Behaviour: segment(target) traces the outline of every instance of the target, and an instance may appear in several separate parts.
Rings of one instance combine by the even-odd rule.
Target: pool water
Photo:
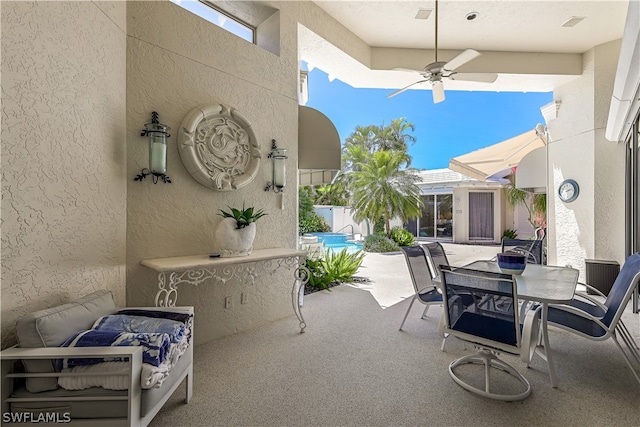
[[[315,232],[313,233],[308,233],[308,235],[318,236],[318,241],[324,242],[324,247],[329,251],[340,252],[342,249],[347,248],[347,251],[351,253],[362,249],[363,246],[362,243],[358,243],[346,240],[352,236],[346,233],[324,232]]]

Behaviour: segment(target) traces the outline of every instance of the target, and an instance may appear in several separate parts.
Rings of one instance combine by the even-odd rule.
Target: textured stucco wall
[[[595,173],[594,192],[595,196],[594,217],[594,259],[617,260],[622,265],[625,255],[625,145],[611,142],[605,138],[605,133],[621,41],[619,40],[598,46],[594,49],[596,58],[595,79],[595,110],[594,125],[595,150],[594,154],[595,164],[594,169]]]
[[[624,148],[609,142],[603,137],[612,90],[616,60],[619,49],[618,41],[599,46],[585,53],[583,75],[574,81],[555,90],[554,99],[562,101],[557,120],[550,121],[549,126],[552,142],[549,146],[551,189],[548,208],[549,218],[554,219],[549,222],[548,263],[558,265],[570,265],[581,270],[581,279],[584,280],[584,258],[610,259],[624,261]],[[580,195],[573,203],[562,203],[558,197],[557,191],[560,184],[564,179],[575,179],[580,187]]]
[[[213,236],[214,226],[222,219],[217,214],[220,208],[250,206],[263,209],[269,214],[258,221],[254,249],[281,247],[295,248],[297,241],[297,176],[296,172],[298,107],[297,98],[298,67],[295,12],[298,4],[287,2],[273,4],[280,9],[280,56],[272,54],[225,31],[170,2],[128,2],[127,7],[127,130],[128,150],[127,183],[127,302],[133,305],[151,305],[157,291],[157,274],[139,264],[142,259],[211,253],[218,248]],[[194,108],[205,104],[225,104],[237,109],[250,123],[261,146],[262,159],[255,181],[233,192],[217,192],[200,185],[184,168],[177,149],[178,129],[185,115]],[[291,300],[292,272],[285,270],[272,276],[259,276],[253,286],[234,279],[224,284],[208,282],[199,286],[180,285],[177,305],[194,305],[196,312],[196,342],[200,343],[259,325],[267,321],[292,315]],[[140,130],[150,118],[151,111],[159,111],[160,121],[172,127],[168,150],[168,174],[172,180],[172,184],[135,182],[131,179],[148,163],[146,139],[140,137]],[[284,209],[280,210],[280,196],[263,190],[272,172],[271,162],[266,158],[274,138],[280,147],[287,148],[287,186],[283,197]],[[224,296],[233,297],[234,307],[228,310],[224,308]],[[249,304],[240,305],[240,293],[249,292]]]
[[[125,163],[125,44],[125,4],[121,2],[1,2],[2,90],[2,314],[2,348],[14,343],[14,321],[21,315],[77,298],[94,290],[106,288],[113,291],[119,305],[125,303],[125,214],[126,204]]]

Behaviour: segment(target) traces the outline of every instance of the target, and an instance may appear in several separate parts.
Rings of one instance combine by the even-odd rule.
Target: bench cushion
[[[90,329],[95,321],[102,316],[115,313],[116,308],[111,291],[101,290],[85,296],[73,302],[31,313],[19,319],[16,325],[16,331],[19,347],[26,348],[58,347],[69,337],[83,330]],[[28,378],[26,382],[26,388],[32,393],[58,389],[57,378]],[[47,373],[56,372],[53,360],[23,360],[25,368],[28,373]]]

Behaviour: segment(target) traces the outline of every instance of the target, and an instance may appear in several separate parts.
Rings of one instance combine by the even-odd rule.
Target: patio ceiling
[[[446,90],[535,91],[549,91],[579,76],[582,71],[582,54],[593,47],[622,37],[628,4],[628,0],[576,1],[572,0],[544,1],[513,0],[491,1],[474,0],[470,1],[440,0],[438,31],[439,60],[447,60],[468,47],[478,50],[484,54],[458,70],[466,72],[494,72],[500,75],[494,84],[484,84],[446,80]],[[393,70],[397,68],[421,69],[434,59],[434,42],[435,14],[431,13],[427,20],[414,19],[419,9],[434,9],[435,1],[388,1],[315,1],[317,5],[352,32],[361,45],[354,47],[352,43],[338,36],[324,35],[328,41],[304,26],[300,28],[300,47],[303,60],[354,87],[398,89],[416,81],[416,74]],[[585,17],[572,28],[562,25],[573,17]],[[472,21],[465,18],[471,12],[476,12],[479,16]],[[415,89],[428,89],[430,85],[421,85]]]

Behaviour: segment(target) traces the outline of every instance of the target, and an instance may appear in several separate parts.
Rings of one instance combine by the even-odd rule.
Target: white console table
[[[242,257],[225,257],[211,258],[207,255],[199,255],[142,260],[140,264],[158,272],[158,291],[155,298],[155,307],[168,307],[175,306],[178,294],[178,285],[182,283],[197,285],[209,279],[222,283],[235,278],[254,283],[256,278],[272,274],[280,268],[294,269],[294,282],[292,292],[292,304],[302,332],[304,332],[306,325],[302,315],[301,309],[304,292],[304,286],[309,278],[309,271],[306,267],[307,251],[280,248],[253,250],[250,255]]]

